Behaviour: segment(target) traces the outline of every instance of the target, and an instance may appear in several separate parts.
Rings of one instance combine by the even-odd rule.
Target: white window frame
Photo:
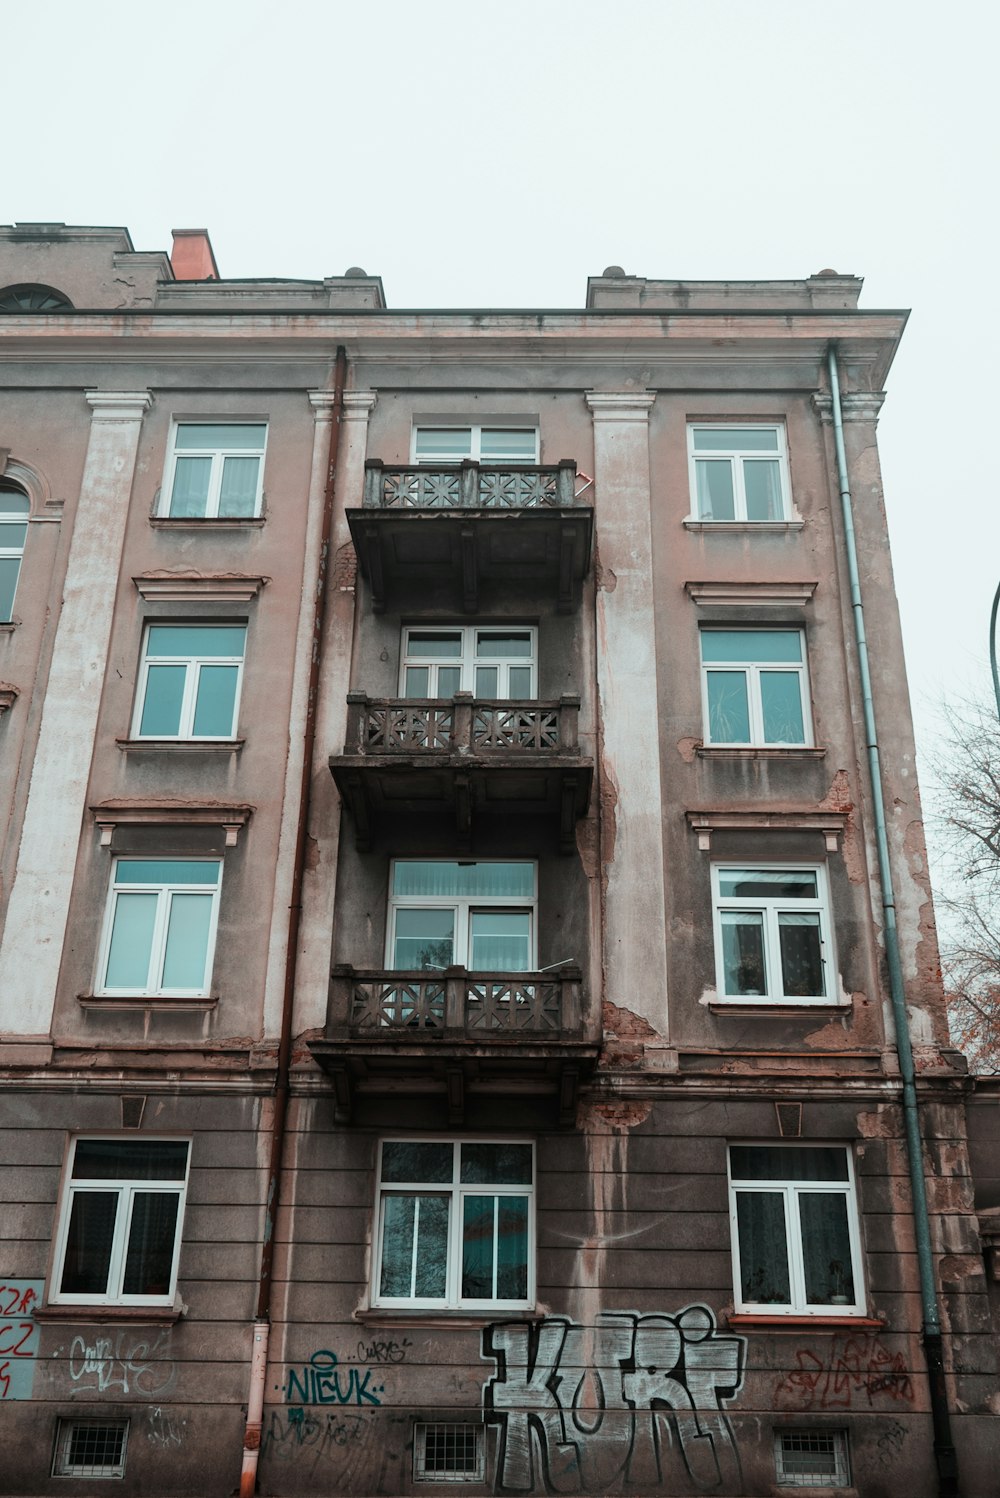
[[[77,1419],[60,1416],[57,1420],[57,1433],[51,1475],[56,1478],[73,1477],[91,1480],[119,1479],[125,1477],[130,1422],[128,1418],[105,1418],[85,1417]],[[121,1455],[119,1462],[100,1464],[72,1463],[70,1455],[75,1431],[87,1428],[106,1430],[116,1429],[121,1435]]]
[[[146,1306],[172,1305],[175,1297],[187,1191],[191,1165],[191,1139],[182,1135],[144,1137],[141,1142],[184,1144],[188,1148],[183,1180],[149,1180],[136,1177],[116,1177],[74,1178],[72,1172],[77,1144],[110,1140],[120,1144],[141,1141],[124,1139],[118,1134],[88,1133],[72,1138],[68,1151],[59,1209],[50,1297],[51,1304]],[[178,1203],[171,1257],[171,1273],[168,1291],[156,1296],[126,1295],[122,1289],[135,1194],[145,1192],[177,1195]],[[118,1197],[108,1270],[107,1290],[102,1294],[61,1291],[74,1197],[90,1192],[117,1193]]]
[[[687,423],[687,435],[691,508],[689,519],[708,525],[744,524],[749,525],[786,524],[792,517],[791,494],[786,431],[784,423],[732,419],[723,421],[693,421]],[[734,514],[733,519],[716,519],[699,514],[696,459],[719,461],[729,460],[733,476]],[[782,513],[774,519],[759,521],[748,518],[744,474],[745,461],[778,460]],[[750,426],[777,433],[778,445],[775,452],[757,449],[744,449],[734,445],[730,448],[696,452],[696,432],[703,430],[734,430]]]
[[[461,671],[461,691],[475,692],[476,666],[500,667],[502,685],[509,686],[509,670],[511,666],[527,668],[531,671],[531,685],[527,698],[511,699],[509,692],[501,691],[494,700],[534,700],[537,696],[537,662],[538,658],[537,627],[523,624],[493,625],[421,624],[403,626],[400,655],[399,694],[404,699],[406,690],[406,672],[408,667],[458,667]],[[529,634],[531,639],[531,653],[529,657],[513,658],[479,658],[477,652],[478,636],[485,634],[507,635],[515,632]],[[429,633],[435,631],[462,635],[461,655],[447,658],[423,656],[409,650],[411,632]],[[439,693],[429,692],[428,697],[433,700]]]
[[[402,859],[390,861],[389,898],[386,945],[386,966],[388,971],[394,971],[394,959],[397,911],[405,909],[451,909],[455,914],[453,965],[468,967],[472,937],[472,916],[481,911],[518,913],[527,912],[529,916],[529,972],[537,971],[538,866],[536,861],[527,859],[474,859],[469,861],[478,865],[515,862],[531,864],[533,869],[533,892],[530,898],[515,899],[507,896],[397,895],[393,894],[396,864],[415,860]],[[451,859],[415,861],[454,863]]]
[[[778,1005],[829,1006],[837,1002],[835,990],[836,966],[826,865],[808,860],[767,861],[744,859],[713,862],[711,869],[713,917],[717,983],[717,1002],[740,1005],[755,1005],[765,1008]],[[763,914],[765,971],[769,992],[764,995],[735,995],[726,993],[721,912],[729,910]],[[820,947],[826,993],[815,996],[785,995],[781,967],[779,914],[783,912],[798,913],[819,912]],[[721,895],[719,874],[728,869],[781,873],[802,871],[816,874],[817,897],[790,901],[777,897],[743,898]]]
[[[426,420],[413,425],[411,433],[411,465],[439,468],[457,466],[463,461],[470,460],[482,463],[489,467],[520,466],[533,466],[539,464],[540,442],[539,428],[536,424],[519,422],[515,419],[482,423],[458,422],[442,419],[438,420]],[[481,458],[483,430],[488,431],[515,431],[534,434],[534,455],[532,459],[506,460],[494,457]],[[436,458],[421,459],[417,453],[418,432],[427,430],[445,430],[466,431],[470,433],[470,449],[467,454],[450,459]]]
[[[419,1140],[394,1136],[380,1140],[376,1175],[375,1224],[371,1301],[372,1306],[433,1310],[529,1309],[534,1306],[536,1293],[536,1211],[537,1161],[534,1141],[516,1136],[488,1137],[420,1136]],[[525,1299],[462,1299],[461,1294],[464,1196],[527,1197],[527,1294]],[[449,1213],[445,1297],[392,1297],[380,1295],[384,1220],[383,1202],[390,1196],[449,1196]],[[461,1147],[468,1144],[527,1145],[531,1151],[531,1183],[503,1185],[488,1183],[464,1183],[460,1181]],[[382,1182],[383,1147],[385,1143],[449,1143],[453,1150],[452,1182]]]
[[[153,619],[147,621],[143,633],[142,652],[131,731],[134,740],[145,738],[166,742],[227,742],[235,737],[238,723],[246,652],[247,627],[245,622],[194,624],[186,621]],[[185,666],[186,672],[178,733],[173,735],[159,734],[141,734],[141,724],[145,703],[150,666]],[[200,675],[203,666],[234,666],[238,669],[230,732],[222,735],[195,735],[194,730]],[[150,657],[148,651],[150,631],[154,629],[243,629],[244,651],[240,656],[206,656],[181,653],[171,656]]]
[[[217,934],[224,861],[218,857],[168,858],[133,853],[114,858],[99,951],[98,968],[99,980],[94,993],[99,996],[159,997],[206,997],[210,994]],[[171,902],[176,893],[185,894],[211,894],[212,901],[206,949],[203,985],[196,989],[163,987],[161,980],[165,958]],[[147,986],[138,989],[109,987],[106,981],[117,900],[120,893],[154,893],[158,896],[147,973]],[[125,883],[118,880],[119,865],[135,862],[186,863],[202,863],[217,870],[216,882],[202,884],[165,882]]]
[[[806,635],[804,629],[795,625],[772,627],[778,633],[797,633],[801,643],[801,659],[800,663],[760,662],[753,658],[742,660],[705,662],[702,644],[705,636],[714,633],[757,633],[762,635],[773,631],[764,626],[734,625],[703,626],[699,630],[699,649],[702,657],[701,674],[703,733],[705,745],[711,747],[772,747],[801,748],[813,746],[811,699],[808,676]],[[709,675],[714,672],[741,672],[746,676],[751,738],[747,740],[729,739],[714,739],[711,734],[711,721],[708,686]],[[779,672],[798,675],[804,737],[799,741],[773,740],[765,738],[763,704],[760,680],[761,672]]]
[[[269,422],[263,418],[219,416],[212,418],[175,418],[172,423],[158,514],[160,518],[182,519],[193,524],[203,520],[219,519],[219,508],[225,459],[229,457],[259,457],[256,492],[252,515],[220,518],[236,523],[260,517],[263,495],[263,478],[269,432]],[[199,515],[173,516],[171,508],[177,458],[194,457],[211,457],[212,464],[204,514]],[[177,440],[180,427],[197,427],[226,426],[265,427],[262,447],[212,447],[178,449]]]
[[[31,504],[29,496],[20,486],[7,482],[0,490],[0,534],[2,538],[7,525],[22,524],[27,528],[30,521]],[[10,623],[13,616],[13,608],[19,583],[26,543],[26,537],[25,542],[16,547],[0,546],[0,559],[16,561],[18,565],[11,597],[11,613],[5,617],[0,614],[0,623]],[[22,501],[16,512],[11,505],[8,496]]]
[[[732,1140],[727,1149],[727,1164],[733,1268],[734,1307],[737,1313],[773,1316],[819,1317],[825,1319],[837,1316],[855,1317],[865,1315],[867,1310],[856,1178],[852,1149],[848,1144],[819,1140],[757,1140]],[[852,1304],[809,1304],[806,1298],[801,1224],[797,1198],[802,1193],[840,1195],[846,1199],[852,1275],[856,1299]],[[791,1302],[787,1305],[743,1300],[737,1205],[739,1195],[753,1192],[783,1195]],[[732,1150],[736,1147],[762,1146],[781,1149],[832,1148],[843,1150],[847,1163],[847,1181],[841,1182],[764,1180],[742,1181],[732,1173]]]

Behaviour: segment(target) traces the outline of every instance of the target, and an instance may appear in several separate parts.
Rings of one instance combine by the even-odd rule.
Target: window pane
[[[783,516],[780,470],[778,461],[745,460],[743,470],[748,520],[755,521],[780,520]]]
[[[510,667],[509,674],[509,694],[512,699],[527,699],[531,697],[531,667]]]
[[[205,515],[212,463],[211,457],[177,457],[175,464],[169,514],[175,517],[201,517]]]
[[[435,459],[453,462],[469,457],[471,453],[471,428],[418,428],[416,435],[415,450],[418,462],[425,462]]]
[[[425,1142],[385,1141],[382,1148],[382,1178],[383,1182],[404,1183],[450,1182],[453,1178],[454,1160],[453,1146],[449,1143]]]
[[[763,918],[760,914],[749,912],[721,911],[721,919],[724,978],[724,991],[726,995],[766,996],[768,992],[764,956]]]
[[[530,464],[535,463],[536,447],[536,435],[534,429],[483,429],[481,433],[481,459],[483,463],[492,462],[506,462]]]
[[[163,988],[202,989],[206,986],[206,968],[213,899],[211,894],[174,894],[171,898],[162,981]]]
[[[5,516],[13,515],[18,516],[30,514],[30,504],[27,496],[20,491],[0,484],[0,515]]]
[[[26,540],[27,532],[27,527],[26,523],[7,521],[0,513],[0,550],[9,550],[22,551]]]
[[[494,1295],[494,1242],[496,1198],[484,1196],[469,1196],[464,1199],[463,1220],[462,1297],[468,1299],[491,1299]]]
[[[813,997],[825,995],[825,988],[821,947],[820,917],[818,912],[791,913],[779,911],[779,931],[784,992],[793,997]]]
[[[699,461],[695,464],[697,489],[698,511],[700,518],[708,520],[732,520],[736,517],[732,469],[730,461]]]
[[[214,450],[219,449],[259,451],[264,447],[266,424],[230,423],[217,424],[193,423],[178,425],[175,445],[178,450],[188,449]]]
[[[721,896],[748,899],[765,899],[772,898],[787,899],[798,898],[815,900],[818,896],[816,871],[799,871],[779,869],[744,869],[722,868],[719,872],[719,886]]]
[[[799,1192],[798,1199],[804,1261],[806,1299],[809,1305],[853,1305],[856,1299],[853,1276],[847,1201],[845,1194]]]
[[[424,631],[413,630],[408,633],[407,655],[411,657],[428,658],[459,658],[462,653],[462,636],[460,632]]]
[[[0,558],[0,622],[9,622],[11,618],[15,593],[19,574],[20,558]]]
[[[846,1151],[840,1147],[811,1146],[801,1147],[751,1145],[747,1146],[732,1146],[730,1152],[732,1177],[741,1180],[770,1180],[832,1182],[847,1182],[849,1178],[847,1164]]]
[[[534,864],[529,862],[517,863],[461,863],[443,860],[426,861],[410,860],[397,860],[394,866],[394,882],[393,891],[396,896],[448,896],[512,898],[531,898],[534,894]]]
[[[519,1184],[531,1185],[532,1180],[532,1152],[530,1144],[514,1143],[493,1144],[489,1143],[464,1143],[461,1147],[461,1161],[460,1178],[463,1183],[496,1185]]]
[[[791,1300],[783,1194],[775,1192],[739,1192],[737,1196],[737,1214],[742,1298],[744,1302],[759,1304],[789,1304]]]
[[[774,662],[799,664],[802,659],[802,636],[798,630],[717,630],[703,629],[701,633],[702,658],[706,663],[731,662],[764,664]]]
[[[120,859],[116,865],[115,883],[123,884],[218,885],[220,864],[213,860],[162,860]]]
[[[415,1242],[416,1197],[386,1196],[383,1200],[383,1223],[380,1292],[383,1296],[410,1297],[413,1275],[413,1254]]]
[[[181,714],[187,670],[184,665],[157,666],[152,664],[147,671],[145,692],[139,729],[140,737],[175,737],[180,733]]]
[[[501,658],[531,658],[531,634],[525,631],[506,634],[490,632],[479,632],[477,636],[477,654],[480,659]]]
[[[709,735],[712,743],[749,743],[751,739],[747,679],[745,671],[713,671],[707,672],[707,688],[709,723]]]
[[[147,631],[146,652],[147,658],[212,658],[216,657],[243,659],[246,631],[244,626],[177,626],[153,625]]]
[[[147,987],[158,896],[154,893],[119,893],[116,898],[111,940],[104,986],[111,988],[143,990]]]
[[[127,1295],[168,1295],[170,1288],[179,1199],[175,1192],[138,1192],[134,1194],[122,1292]]]
[[[444,1298],[447,1283],[446,1262],[449,1203],[447,1197],[408,1197],[387,1195],[383,1199],[384,1210],[380,1291],[383,1296]]]
[[[496,1293],[499,1299],[526,1299],[528,1291],[528,1199],[524,1197],[499,1197],[497,1201],[498,1221],[497,1252],[497,1278]]]
[[[531,923],[529,912],[498,912],[473,912],[471,919],[471,946],[470,967],[475,970],[507,972],[529,971]]]
[[[492,699],[499,697],[499,676],[497,667],[481,667],[476,667],[476,677],[475,692],[477,697]]]
[[[423,971],[446,968],[454,962],[454,911],[447,909],[425,908],[405,908],[397,910],[393,961],[395,969]]]
[[[234,731],[235,700],[240,669],[236,665],[217,666],[203,665],[199,671],[193,730],[195,737],[229,737]]]
[[[242,517],[255,515],[260,459],[256,457],[228,457],[224,459],[219,507],[219,515],[225,517]]]
[[[78,1140],[75,1148],[72,1175],[74,1179],[161,1180],[183,1181],[186,1169],[188,1146],[185,1142],[160,1140],[132,1141],[108,1139],[104,1140]]]
[[[73,1198],[60,1292],[94,1295],[106,1293],[119,1193],[115,1191],[76,1191]]]
[[[772,427],[752,425],[745,427],[694,427],[694,446],[696,451],[779,451],[778,431]]]
[[[429,667],[407,667],[405,673],[405,696],[410,699],[417,698],[429,698]]]
[[[461,690],[461,667],[445,667],[438,667],[437,678],[437,697],[450,697]]]
[[[769,743],[803,744],[805,740],[800,673],[795,671],[769,672],[760,672],[760,685],[762,706],[764,738]]]

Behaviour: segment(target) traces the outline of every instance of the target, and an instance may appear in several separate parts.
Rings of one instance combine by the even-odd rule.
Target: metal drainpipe
[[[240,1487],[239,1498],[254,1498],[260,1448],[269,1334],[275,1227],[280,1197],[281,1169],[287,1117],[294,995],[309,810],[323,634],[326,609],[335,488],[347,363],[345,347],[339,346],[335,358],[331,432],[314,603],[314,611],[297,828],[288,927],[285,972],[279,1038],[263,1238]]]
[[[934,1273],[914,1065],[908,1022],[887,834],[881,772],[850,490],[843,433],[843,422],[836,345],[828,346],[828,364],[838,476],[862,694],[864,724],[873,804],[886,953],[898,1059],[903,1089],[903,1105],[923,1319],[923,1341],[928,1369],[935,1458],[940,1498],[956,1498],[959,1493],[957,1459],[952,1436],[943,1363],[941,1326]]]

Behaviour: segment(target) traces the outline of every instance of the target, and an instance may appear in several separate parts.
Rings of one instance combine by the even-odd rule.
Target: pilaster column
[[[600,570],[596,594],[597,634],[597,682],[599,699],[605,901],[604,950],[605,1000],[644,1018],[666,1039],[668,1032],[666,989],[666,928],[658,699],[657,692],[648,418],[656,394],[644,393],[590,393],[586,397],[594,422],[596,528]]]
[[[88,391],[85,396],[92,411],[88,448],[77,506],[36,754],[31,774],[20,847],[0,953],[3,992],[0,1001],[0,1032],[46,1034],[50,1027],[86,797],[142,419],[153,400],[149,391]]]

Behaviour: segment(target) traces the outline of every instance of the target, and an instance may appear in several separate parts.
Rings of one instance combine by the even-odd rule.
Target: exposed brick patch
[[[356,584],[357,566],[357,558],[353,543],[347,542],[340,546],[336,553],[332,573],[332,587],[341,590],[353,590]]]

